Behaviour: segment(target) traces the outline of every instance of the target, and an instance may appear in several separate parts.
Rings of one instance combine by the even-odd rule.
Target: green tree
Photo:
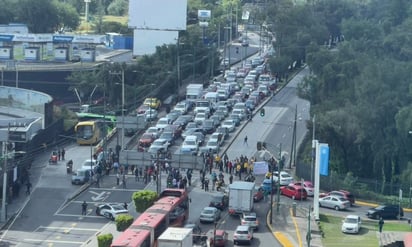
[[[141,191],[133,192],[132,199],[134,202],[136,210],[139,213],[143,212],[148,208],[153,205],[153,203],[157,200],[158,196],[156,192],[147,190],[143,190]]]
[[[59,26],[59,22],[58,11],[56,7],[52,1],[46,0],[38,0],[34,1],[30,0],[19,0],[16,11],[17,16],[19,21],[27,24],[31,32],[36,33],[52,33],[56,30],[54,29]]]
[[[73,6],[69,4],[64,2],[60,2],[56,0],[54,0],[53,3],[57,9],[58,23],[59,21],[58,26],[54,27],[55,30],[59,30],[62,28],[66,28],[75,29],[79,26],[80,22],[80,17],[76,10]]]
[[[109,15],[120,16],[124,16],[128,14],[127,12],[128,10],[128,1],[124,0],[115,0],[111,2],[107,8],[107,12]]]

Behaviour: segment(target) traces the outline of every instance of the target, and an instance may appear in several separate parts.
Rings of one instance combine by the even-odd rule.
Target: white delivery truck
[[[184,228],[170,227],[166,229],[166,231],[161,234],[158,239],[158,247],[192,247],[193,243],[192,229],[190,228]]]
[[[230,215],[240,214],[244,212],[249,212],[253,210],[253,199],[254,193],[255,183],[251,182],[237,181],[229,185],[229,204],[228,211]]]
[[[201,84],[188,84],[186,88],[186,100],[193,102],[202,98],[203,94],[203,85]]]

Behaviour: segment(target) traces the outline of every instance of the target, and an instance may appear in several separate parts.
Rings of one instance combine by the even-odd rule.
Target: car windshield
[[[188,145],[195,145],[197,144],[193,141],[186,141],[185,144]]]
[[[256,217],[255,217],[248,216],[243,219],[246,221],[256,221]]]
[[[213,210],[205,209],[207,210],[203,210],[203,214],[212,214],[215,212]]]
[[[353,224],[358,222],[357,219],[353,218],[346,218],[345,221],[345,223],[352,223]]]
[[[114,205],[112,206],[113,210],[117,211],[122,210],[126,209],[125,208],[119,205]]]
[[[211,201],[214,202],[221,202],[222,201],[222,197],[218,196],[213,196],[215,197],[212,197]]]
[[[342,197],[338,197],[338,200],[342,201],[346,201],[346,199]]]
[[[244,230],[237,230],[236,233],[239,234],[248,234],[248,231]]]
[[[208,144],[208,146],[217,146],[218,145],[217,141],[209,141]]]

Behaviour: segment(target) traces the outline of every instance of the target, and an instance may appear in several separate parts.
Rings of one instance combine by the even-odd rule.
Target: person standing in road
[[[122,185],[125,190],[126,188],[126,176],[127,175],[123,174],[122,181]]]
[[[382,233],[383,225],[384,225],[384,221],[382,217],[380,217],[380,219],[378,223],[379,227],[379,232]]]
[[[31,181],[27,181],[26,186],[26,194],[29,195],[30,195],[31,191],[32,184],[29,182]]]
[[[87,201],[84,201],[81,206],[82,206],[82,215],[86,215],[87,211],[87,206],[88,206],[86,202]]]
[[[233,176],[234,175],[230,174],[229,181],[230,184],[234,183],[233,182]]]
[[[139,172],[137,167],[134,171],[135,179],[136,182],[140,181],[139,180]]]
[[[246,141],[248,141],[248,137],[246,136],[245,136],[243,144],[247,146],[248,146],[248,142]]]
[[[58,149],[58,161],[62,160],[61,159],[61,151],[62,150]]]
[[[118,172],[116,175],[116,184],[119,185],[120,183],[120,175]]]
[[[62,148],[61,153],[62,160],[65,160],[65,150],[66,149]]]

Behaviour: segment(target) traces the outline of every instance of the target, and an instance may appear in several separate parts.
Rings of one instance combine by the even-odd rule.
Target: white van
[[[219,100],[219,96],[218,92],[209,92],[204,95],[204,99],[210,102],[212,106],[216,104]]]

